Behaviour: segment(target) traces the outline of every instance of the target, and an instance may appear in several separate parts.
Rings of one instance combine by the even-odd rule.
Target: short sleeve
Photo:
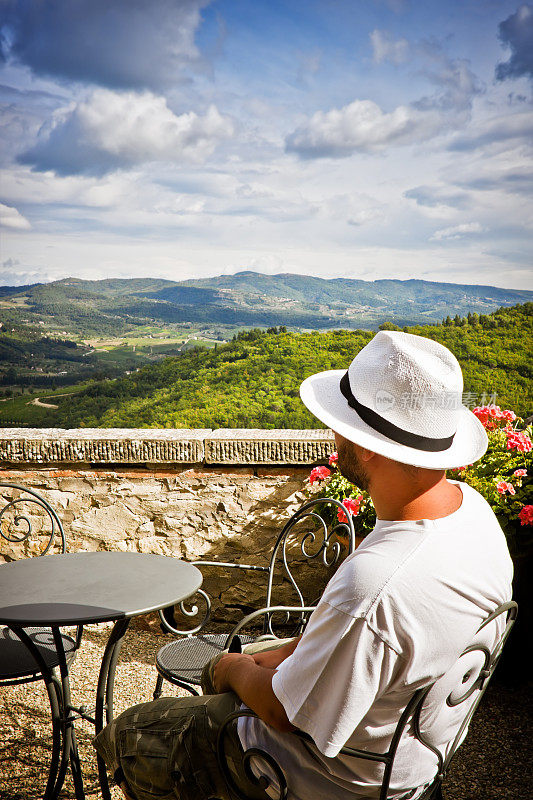
[[[272,681],[273,691],[282,704],[291,723],[310,735],[319,750],[327,757],[335,757],[351,736],[374,702],[389,686],[399,657],[369,626],[365,619],[351,616],[322,601],[310,618],[306,631],[293,654],[281,664]]]

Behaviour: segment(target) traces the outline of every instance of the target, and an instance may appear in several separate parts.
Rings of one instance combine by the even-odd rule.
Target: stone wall
[[[40,493],[56,510],[64,528],[68,550],[128,550],[174,556],[188,560],[205,559],[266,566],[274,540],[286,520],[309,497],[308,478],[311,465],[325,462],[335,445],[330,431],[162,430],[56,430],[0,429],[0,481],[27,487]],[[215,598],[215,618],[233,609],[237,615],[259,603],[263,591],[260,573],[207,569],[204,586]],[[28,507],[26,514],[32,526],[32,536],[20,543],[0,541],[0,560],[9,560],[34,553],[46,528],[41,508]],[[10,509],[2,518],[2,528],[24,534],[27,528],[23,520],[15,527]],[[0,487],[0,491],[7,500],[12,491]]]

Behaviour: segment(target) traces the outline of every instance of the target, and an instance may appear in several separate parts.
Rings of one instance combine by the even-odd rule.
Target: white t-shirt
[[[342,800],[378,797],[383,765],[368,760],[338,755],[342,746],[385,753],[404,707],[417,689],[450,671],[482,622],[497,606],[511,598],[512,565],[503,533],[488,503],[466,483],[459,484],[464,497],[460,508],[449,516],[434,520],[402,521],[379,521],[355,553],[347,558],[330,581],[294,653],[281,664],[271,684],[291,723],[311,736],[315,744],[308,744],[292,734],[281,734],[257,719],[244,718],[239,724],[239,734],[244,747],[259,746],[272,754],[290,777],[289,796],[292,800]],[[390,798],[412,797],[409,791],[430,781],[436,773],[437,758],[407,731],[400,743],[391,780]],[[466,708],[435,722],[432,740],[443,752],[453,739]],[[435,698],[435,708],[424,709],[426,720],[439,714],[446,695]],[[490,634],[490,647],[503,627],[501,618]]]

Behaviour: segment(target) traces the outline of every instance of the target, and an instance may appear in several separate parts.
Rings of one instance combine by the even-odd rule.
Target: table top
[[[193,594],[202,584],[202,573],[193,565],[175,558],[150,554],[99,551],[44,556],[25,559],[0,565],[0,623],[14,625],[72,625],[117,620],[151,612],[177,603]]]

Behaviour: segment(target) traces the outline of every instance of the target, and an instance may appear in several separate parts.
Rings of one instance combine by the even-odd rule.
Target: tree
[[[387,321],[379,325],[379,330],[384,331],[399,331],[402,329],[396,325],[392,323]]]
[[[12,366],[7,369],[5,375],[4,382],[9,385],[14,385],[17,381],[18,374],[15,368]]]

